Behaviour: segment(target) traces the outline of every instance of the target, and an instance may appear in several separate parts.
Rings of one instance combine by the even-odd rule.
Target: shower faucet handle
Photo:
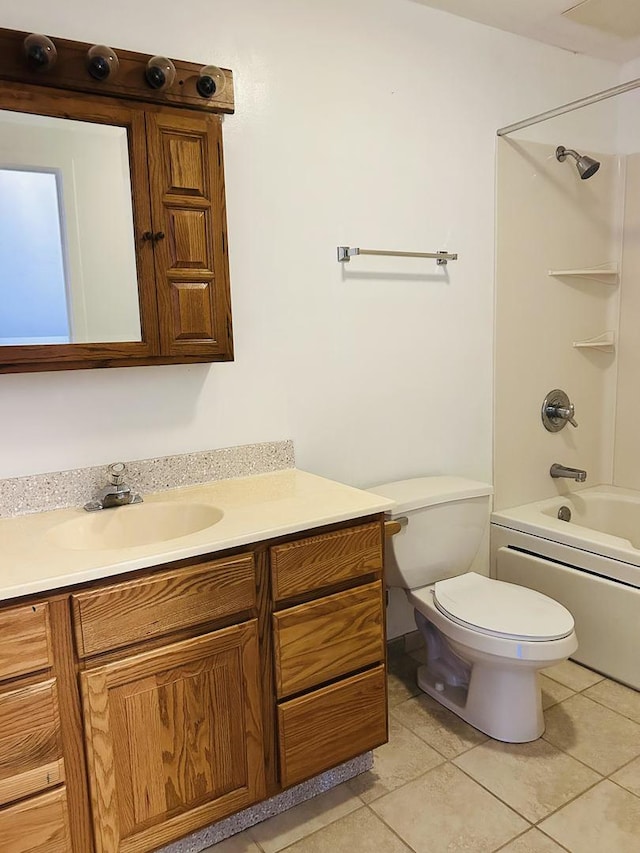
[[[568,422],[575,428],[579,427],[575,417],[575,407],[564,390],[558,389],[554,389],[547,394],[543,402],[541,414],[543,424],[548,431],[555,432],[559,431],[565,427]]]
[[[554,406],[548,406],[548,416],[553,417],[560,418],[570,423],[575,428],[579,427],[574,417],[575,411],[574,404],[570,403],[568,407]]]

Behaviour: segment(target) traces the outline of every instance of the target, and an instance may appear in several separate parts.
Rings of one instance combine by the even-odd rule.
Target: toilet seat
[[[433,588],[433,601],[437,609],[445,616],[463,627],[490,636],[525,642],[547,642],[568,637],[574,631],[574,621],[569,611],[558,602],[534,590],[469,572],[447,580],[436,582]]]

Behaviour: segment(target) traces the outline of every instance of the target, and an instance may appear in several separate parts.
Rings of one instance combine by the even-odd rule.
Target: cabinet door
[[[147,122],[155,260],[162,355],[196,355],[232,358],[232,337],[221,132],[220,118],[214,115],[188,116],[167,112],[147,113]]]
[[[256,619],[242,624],[84,672],[81,677],[96,846],[98,853],[146,853],[265,797],[257,628]]]

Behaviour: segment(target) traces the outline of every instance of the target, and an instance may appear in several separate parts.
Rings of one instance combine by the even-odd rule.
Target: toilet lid
[[[473,573],[467,573],[457,577],[435,583],[434,602],[438,610],[456,622],[484,633],[518,640],[541,641],[560,639],[570,635],[574,628],[574,621],[570,612],[558,602],[534,590],[513,584],[492,579]]]

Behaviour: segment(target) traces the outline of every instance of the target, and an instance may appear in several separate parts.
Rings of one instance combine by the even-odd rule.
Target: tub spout
[[[585,470],[574,468],[564,466],[558,463],[551,464],[550,473],[551,478],[569,478],[581,483],[586,481],[587,477],[587,473]]]

